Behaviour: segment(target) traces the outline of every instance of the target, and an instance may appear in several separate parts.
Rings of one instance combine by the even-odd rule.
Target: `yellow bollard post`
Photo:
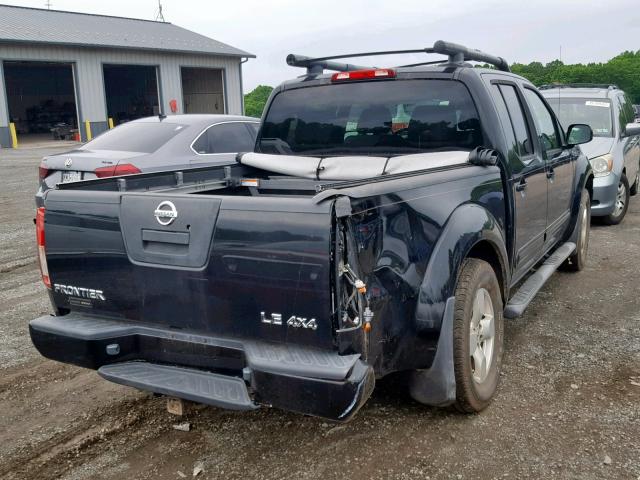
[[[85,128],[87,141],[88,141],[92,140],[92,136],[90,123],[87,119],[85,122]]]
[[[108,119],[108,123],[109,129],[113,129],[114,127],[114,125],[113,118],[109,117]]]
[[[10,123],[9,126],[12,143],[12,148],[18,148],[18,142],[16,130],[15,125],[14,123]]]

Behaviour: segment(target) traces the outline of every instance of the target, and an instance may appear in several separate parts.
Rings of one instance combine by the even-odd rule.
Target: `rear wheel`
[[[454,365],[456,384],[456,407],[461,411],[470,413],[481,411],[489,405],[497,389],[499,379],[503,349],[503,306],[500,286],[493,268],[483,260],[468,258],[463,264],[455,294],[455,310],[453,334],[454,358]]]
[[[578,231],[578,237],[576,243],[576,250],[567,260],[562,266],[562,269],[568,271],[581,271],[585,266],[587,257],[589,240],[591,217],[590,197],[587,190],[583,190],[581,198],[580,209],[578,215],[577,225]]]
[[[608,225],[615,225],[620,223],[625,217],[628,207],[630,196],[630,190],[628,181],[625,174],[622,174],[619,183],[616,195],[614,210],[610,215],[603,217],[603,222]]]

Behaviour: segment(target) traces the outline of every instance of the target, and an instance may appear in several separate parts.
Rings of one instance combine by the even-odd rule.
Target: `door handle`
[[[551,168],[547,169],[546,175],[548,179],[554,179],[555,175],[555,171],[553,167],[549,167]]]
[[[516,185],[515,187],[516,191],[521,192],[523,192],[527,187],[527,182],[525,178],[522,178]]]

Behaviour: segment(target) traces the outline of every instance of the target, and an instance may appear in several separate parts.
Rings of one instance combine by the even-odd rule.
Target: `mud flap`
[[[456,399],[456,387],[453,352],[453,332],[455,297],[450,297],[446,303],[437,349],[432,365],[429,369],[412,371],[409,384],[410,395],[418,402],[428,405],[440,407],[451,405]]]

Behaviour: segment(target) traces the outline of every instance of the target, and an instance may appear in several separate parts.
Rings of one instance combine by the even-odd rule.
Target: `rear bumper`
[[[98,317],[85,316],[72,313],[64,316],[45,316],[32,320],[29,325],[31,338],[38,351],[47,358],[88,368],[97,369],[104,378],[115,382],[158,393],[171,395],[224,408],[248,410],[264,405],[345,422],[354,415],[370,396],[375,383],[374,370],[356,355],[339,356],[336,352],[258,341],[223,338]],[[229,391],[231,395],[221,395],[220,391]]]
[[[603,216],[610,215],[614,211],[619,181],[619,177],[612,172],[608,176],[594,178],[593,185],[593,196],[591,210],[592,216]]]

